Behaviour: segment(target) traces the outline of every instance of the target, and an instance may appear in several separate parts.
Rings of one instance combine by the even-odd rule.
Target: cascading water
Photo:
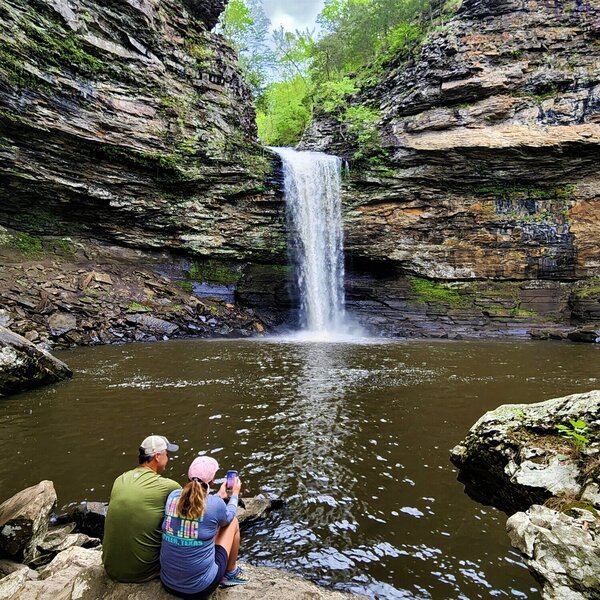
[[[344,279],[343,230],[341,212],[341,174],[342,162],[338,157],[316,152],[301,152],[288,148],[271,148],[282,158],[284,177],[284,189],[290,232],[290,249],[297,272],[297,280],[301,301],[301,324],[304,330],[315,338],[329,338],[348,333],[344,305]]]

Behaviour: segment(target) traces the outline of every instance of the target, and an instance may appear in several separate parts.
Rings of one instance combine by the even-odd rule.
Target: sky
[[[310,29],[315,28],[316,17],[322,9],[324,4],[324,0],[263,0],[263,4],[266,14],[270,18],[272,29],[276,29],[282,26],[286,30],[304,29],[308,27]]]

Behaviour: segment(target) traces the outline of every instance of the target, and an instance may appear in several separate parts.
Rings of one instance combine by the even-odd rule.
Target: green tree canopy
[[[255,93],[259,134],[264,142],[271,145],[296,145],[311,117],[314,106],[331,113],[358,145],[376,146],[377,112],[373,106],[351,107],[351,101],[363,87],[379,80],[384,71],[385,63],[398,57],[410,60],[427,30],[460,6],[461,0],[326,0],[318,21],[321,28],[317,36],[311,31],[285,31],[282,27],[268,35],[270,24],[260,0],[230,0],[218,29],[229,39],[239,54],[242,67]],[[370,154],[364,148],[357,153],[361,157]]]

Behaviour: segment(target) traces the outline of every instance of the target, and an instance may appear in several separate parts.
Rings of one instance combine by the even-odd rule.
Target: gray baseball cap
[[[151,435],[144,439],[140,446],[143,449],[146,456],[150,456],[165,451],[174,452],[179,450],[179,446],[175,444],[171,444],[165,436]]]

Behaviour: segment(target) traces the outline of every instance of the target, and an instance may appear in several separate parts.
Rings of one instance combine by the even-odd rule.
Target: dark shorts
[[[177,591],[170,588],[163,583],[163,587],[171,594],[180,598],[187,600],[206,600],[218,587],[225,574],[227,568],[228,556],[225,548],[219,545],[215,545],[215,562],[217,566],[217,572],[213,581],[207,588],[197,593],[189,594]]]

